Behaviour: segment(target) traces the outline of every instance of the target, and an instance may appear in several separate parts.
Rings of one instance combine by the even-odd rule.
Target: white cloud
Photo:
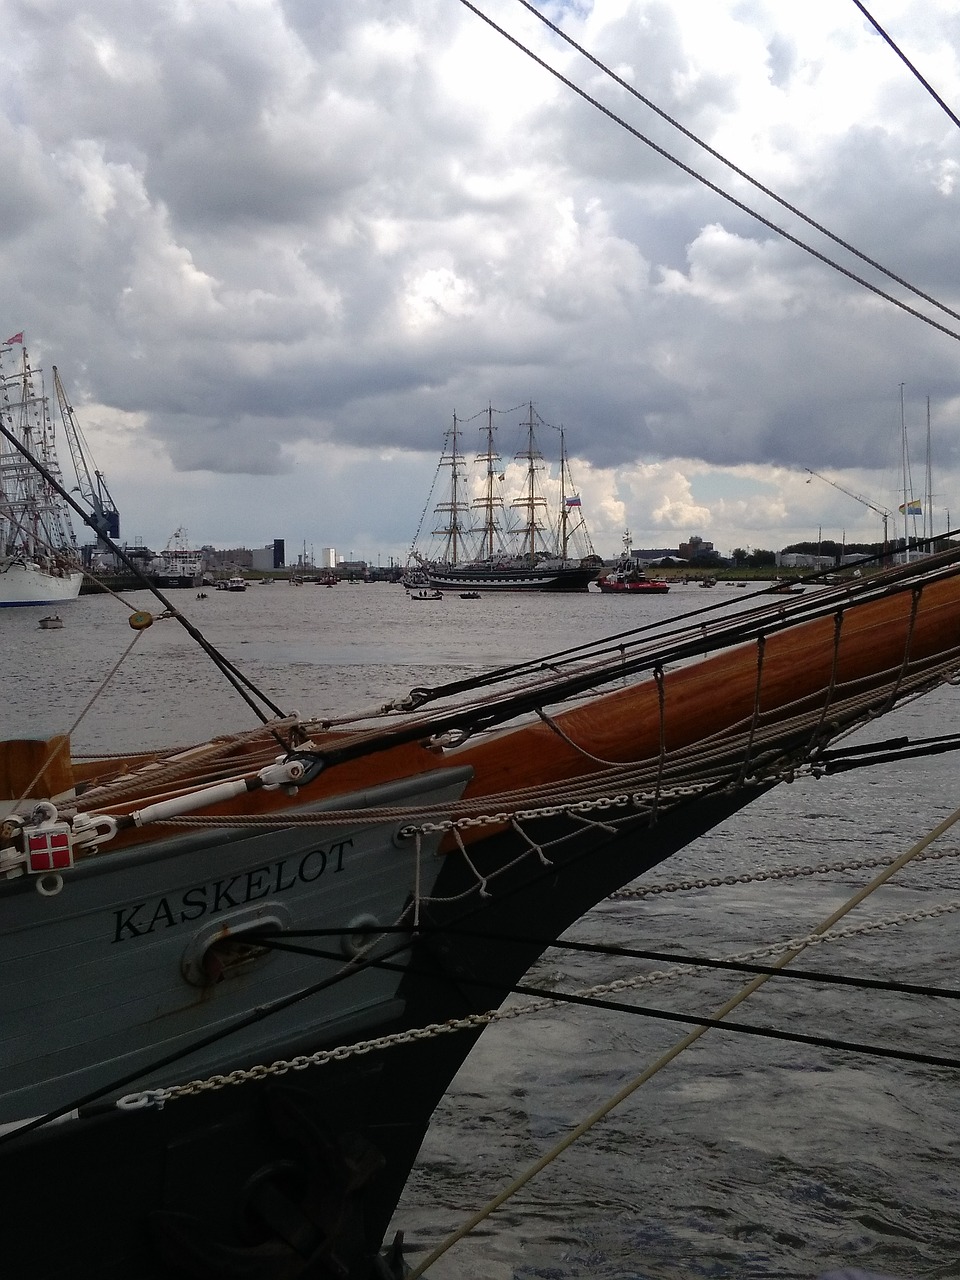
[[[462,7],[444,0],[358,0],[346,7],[259,0],[29,5],[0,0],[4,30],[18,33],[0,49],[0,252],[7,327],[26,331],[33,356],[57,362],[80,410],[119,424],[98,460],[136,532],[158,543],[180,522],[206,542],[267,526],[252,497],[262,476],[294,539],[311,527],[317,491],[344,525],[321,536],[334,543],[375,537],[395,552],[411,536],[449,414],[534,399],[547,418],[570,425],[601,551],[616,553],[624,527],[699,534],[721,545],[775,543],[835,518],[837,491],[805,483],[804,465],[850,481],[858,491],[890,491],[885,459],[897,447],[897,386],[907,383],[911,435],[919,443],[925,397],[933,399],[935,468],[944,511],[960,473],[955,344],[822,266],[670,166],[553,79]],[[960,310],[960,201],[954,127],[853,7],[821,0],[790,7],[764,0],[597,0],[548,8],[569,33],[674,116],[825,225]],[[510,0],[487,0],[485,10],[616,113],[784,227],[877,282],[881,279],[683,140]],[[950,0],[889,0],[882,20],[949,102],[960,97],[960,25]],[[404,459],[404,484],[370,521],[363,515],[366,474],[388,491],[399,473],[382,458]],[[158,482],[146,489],[130,459],[134,444]],[[323,471],[338,458],[335,495]],[[872,523],[854,502],[851,522]]]

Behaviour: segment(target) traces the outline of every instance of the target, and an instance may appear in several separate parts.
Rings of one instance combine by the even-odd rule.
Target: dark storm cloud
[[[288,475],[302,465],[300,449],[432,452],[452,412],[532,398],[573,428],[583,461],[614,476],[641,460],[687,458],[719,466],[869,467],[890,427],[889,409],[901,380],[940,399],[941,457],[954,455],[956,345],[831,272],[665,162],[534,66],[452,0],[358,0],[348,6],[265,1],[92,4],[0,2],[8,43],[0,52],[0,264],[11,331],[24,328],[65,367],[75,364],[84,395],[135,428],[182,475]],[[645,94],[797,205],[934,295],[960,296],[960,145],[934,106],[852,13],[802,12],[763,1],[550,4],[548,14]],[[510,0],[489,0],[487,10],[624,118],[779,224],[883,283],[654,118]],[[946,0],[919,19],[904,3],[891,16],[933,66],[948,97],[959,78]],[[676,498],[665,509],[699,511]]]

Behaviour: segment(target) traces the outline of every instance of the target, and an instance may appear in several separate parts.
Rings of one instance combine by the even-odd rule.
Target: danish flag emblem
[[[42,874],[71,867],[74,862],[68,826],[60,824],[38,831],[29,833],[27,839],[27,869],[29,873]]]

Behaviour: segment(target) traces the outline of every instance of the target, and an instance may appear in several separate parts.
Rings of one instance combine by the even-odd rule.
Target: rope
[[[960,340],[960,334],[942,324],[880,288],[802,240],[723,189],[635,128],[547,62],[498,24],[469,0],[459,0],[463,5],[554,78],[632,136],[704,187],[779,236],[845,277],[948,336]],[[933,300],[935,305],[948,312],[949,308]],[[893,274],[880,267],[888,277]],[[920,292],[907,284],[916,293]]]
[[[843,623],[845,615],[844,609],[840,608],[836,612],[834,619],[834,636],[830,677],[821,714],[812,736],[811,749],[815,749],[820,746],[821,737],[828,711],[831,705],[836,684],[838,670],[840,642]]]
[[[43,773],[61,753],[69,748],[70,738],[101,695],[129,655],[143,632],[137,631],[130,642],[90,698],[58,744],[49,751],[40,767],[24,789],[14,807],[18,808],[31,794],[34,787],[39,781]]]
[[[665,687],[663,665],[658,663],[654,668],[653,675],[657,693],[658,711],[658,748],[656,780],[654,786],[654,799],[650,817],[651,826],[655,823],[661,800],[666,763]]]
[[[747,776],[749,768],[751,751],[761,714],[761,706],[762,680],[766,641],[766,636],[762,632],[756,639],[757,651],[756,676],[753,711],[741,768],[738,780],[740,784]]]
[[[281,719],[265,727],[223,736],[210,742],[185,749],[175,755],[143,765],[138,769],[121,777],[90,788],[84,792],[78,810],[85,811],[108,804],[115,805],[126,795],[134,793],[143,804],[151,798],[143,794],[144,781],[149,781],[154,787],[171,782],[178,777],[188,774],[194,782],[203,780],[197,772],[197,766],[206,760],[211,766],[210,773],[223,772],[213,767],[245,744],[264,739],[264,756],[272,760],[276,756],[275,733],[295,726],[300,722],[295,714]],[[248,771],[259,763],[261,756],[249,754],[243,757],[243,768]],[[214,820],[215,825],[225,826],[223,819]],[[265,728],[270,738],[265,738]],[[277,826],[275,819],[270,825]]]
[[[619,86],[715,159],[766,196],[847,251],[919,297],[956,319],[960,319],[960,315],[945,304],[938,301],[870,257],[789,202],[720,153],[641,93],[631,84],[617,75],[605,64],[591,54],[565,31],[550,20],[528,0],[519,0],[520,4],[563,40]],[[870,15],[858,0],[853,0],[878,31],[957,124],[957,119]]]
[[[619,979],[571,994],[553,993],[537,1000],[394,1033],[374,1039],[286,1059],[171,1086],[146,1090],[118,1099],[117,1106],[124,1111],[150,1105],[163,1106],[168,1102],[225,1087],[243,1084],[352,1058],[461,1031],[474,1031],[489,1025],[555,1009],[564,1003],[590,1003],[619,1012],[639,1012],[655,1016],[666,1015],[666,1011],[652,1012],[611,1002],[601,1003],[596,997],[655,984],[682,975],[686,969],[658,971],[629,979]],[[918,922],[960,910],[960,899],[939,906],[831,932],[815,939],[817,943],[834,942],[900,924]],[[730,965],[740,960],[744,965],[752,959],[779,952],[783,946],[779,944],[731,958]],[[305,954],[319,954],[275,939],[263,938],[262,945]],[[857,1044],[856,1051],[888,1056],[897,1052]],[[942,989],[935,989],[923,994],[944,995],[953,993]],[[384,961],[376,960],[372,965],[393,968]],[[952,1060],[942,1059],[945,1065],[956,1065]],[[754,1028],[736,1028],[748,1034]],[[835,1047],[842,1047],[840,1042],[832,1042]],[[113,1090],[126,1082],[114,1084]],[[461,974],[459,981],[468,982]]]
[[[900,685],[910,667],[910,652],[915,629],[915,624],[923,590],[922,585],[915,585],[911,592],[911,605],[907,637],[905,641],[901,668],[896,681],[885,704],[876,711],[877,716],[883,715],[895,705],[897,695]]]
[[[960,808],[953,813],[856,893],[811,932],[810,938],[788,947],[773,964],[770,971],[756,976],[723,1004],[707,1024],[696,1027],[588,1116],[432,1251],[411,1272],[408,1280],[417,1280],[452,1247],[472,1231],[605,1117],[704,1035],[710,1027],[720,1021],[769,981],[776,971],[792,962],[814,938],[821,937],[926,848],[931,843],[960,820]]]
[[[623,768],[622,762],[604,759],[588,751],[569,736],[559,724],[541,708],[536,708],[535,713],[542,722],[563,741],[584,758],[604,768]]]

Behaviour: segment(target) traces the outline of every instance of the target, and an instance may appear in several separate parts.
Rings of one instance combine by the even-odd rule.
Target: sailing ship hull
[[[425,566],[424,573],[428,587],[442,591],[466,591],[475,590],[505,592],[538,592],[585,591],[597,575],[597,569],[567,566],[555,568],[530,568],[482,564],[467,564],[446,568]]]
[[[78,598],[84,574],[78,572],[52,573],[36,563],[28,560],[17,559],[13,561],[0,562],[0,607],[62,604]]]
[[[364,983],[380,995],[337,1024],[322,1007],[325,992],[307,1001],[283,1033],[258,1026],[257,1045],[183,1062],[166,1076],[188,1079],[340,1048],[342,1058],[242,1084],[201,1091],[158,1109],[103,1110],[91,1104],[76,1117],[17,1139],[0,1157],[8,1213],[29,1246],[32,1276],[76,1275],[77,1259],[90,1260],[98,1280],[173,1280],[177,1277],[356,1277],[365,1280],[401,1280],[403,1265],[380,1256],[381,1244],[435,1108],[482,1031],[482,1023],[445,1034],[415,1035],[420,1027],[469,1019],[501,1004],[551,938],[573,923],[594,902],[664,858],[747,803],[743,794],[689,809],[650,832],[646,816],[614,837],[599,828],[544,866],[529,858],[515,835],[491,837],[471,849],[471,863],[481,875],[512,865],[487,908],[475,909],[476,876],[461,862],[444,858],[431,892],[447,904],[430,907],[423,921],[423,933],[396,972],[365,974]],[[129,975],[146,988],[135,996],[146,1028],[156,999],[147,961]],[[77,971],[78,998],[90,1007],[117,994],[106,970],[94,991],[84,991],[85,966]],[[196,1039],[212,1021],[198,992],[180,1018],[194,1018]],[[380,1053],[349,1055],[350,1045],[389,1036],[398,1042]],[[297,981],[300,988],[321,983],[330,963],[314,960]],[[284,1220],[300,1227],[296,1248],[275,1240]],[[543,825],[542,839],[580,828],[567,819]],[[183,938],[168,956],[169,975],[180,980]],[[150,1028],[153,1057],[168,1047],[161,1033]],[[344,905],[329,904],[325,919],[342,923]],[[115,930],[116,914],[101,912],[94,922]],[[44,1230],[52,1203],[57,1205],[57,1232]],[[152,934],[140,944],[145,954],[161,941]],[[83,1168],[99,1170],[97,1178],[77,1178]],[[106,1074],[122,1067],[107,1057]]]
[[[399,976],[370,968],[347,983],[333,980],[357,947],[350,922],[394,924],[415,887],[415,852],[399,839],[400,817],[394,823],[244,832],[218,830],[152,842],[147,850],[130,849],[104,860],[90,859],[75,868],[68,890],[44,897],[21,879],[0,885],[0,964],[7,989],[0,1040],[0,1126],[52,1111],[129,1074],[143,1074],[152,1084],[217,1072],[263,1051],[265,1038],[257,1025],[236,1031],[206,1048],[179,1057],[173,1076],[150,1069],[160,1056],[184,1053],[196,1039],[219,1034],[260,1006],[330,977],[329,989],[306,1010],[295,1007],[272,1018],[269,1039],[274,1051],[295,1052],[321,1028],[328,1038],[360,1033],[384,1022],[395,1001]],[[424,776],[368,792],[361,800],[401,807],[459,796],[470,770]],[[340,925],[330,961],[258,952],[254,941],[262,930],[332,929]],[[434,839],[420,850],[420,887],[428,889],[440,868]],[[36,1035],[37,1010],[45,1009],[43,1036]]]
[[[960,570],[945,556],[926,570],[902,570],[829,596],[763,603],[745,619],[689,629],[672,650],[642,651],[647,676],[628,682],[622,641],[604,670],[614,689],[597,696],[598,666],[570,669],[584,700],[568,685],[522,685],[505,710],[516,723],[498,729],[496,698],[467,703],[477,734],[453,735],[441,712],[412,714],[371,735],[313,723],[301,752],[313,769],[291,790],[275,783],[221,793],[265,755],[276,769],[276,728],[133,766],[75,763],[26,739],[0,759],[0,783],[12,799],[33,786],[22,842],[0,845],[0,1049],[0,1098],[8,1124],[46,1115],[48,1124],[0,1136],[8,1250],[30,1259],[31,1276],[96,1275],[98,1280],[250,1277],[254,1280],[401,1280],[402,1259],[377,1253],[433,1109],[491,1014],[542,952],[591,906],[728,817],[808,760],[824,769],[822,749],[832,736],[953,675],[960,666]],[[36,803],[45,797],[63,813],[127,819],[112,842],[62,872],[62,887],[15,872],[39,829]],[[196,824],[183,836],[160,824],[176,798]]]

